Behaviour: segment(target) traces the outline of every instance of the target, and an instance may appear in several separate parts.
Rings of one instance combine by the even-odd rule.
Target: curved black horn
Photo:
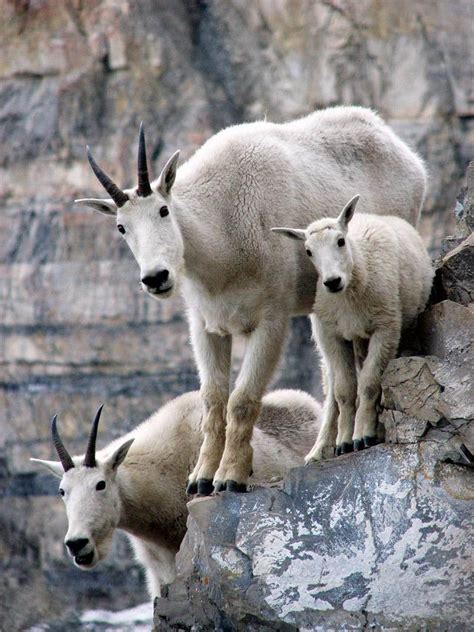
[[[147,164],[145,139],[143,123],[142,121],[140,125],[139,135],[138,158],[138,185],[137,194],[142,197],[146,197],[152,194],[152,190],[150,186]]]
[[[96,441],[98,426],[103,406],[102,404],[98,409],[94,418],[91,429],[88,443],[83,463],[84,466],[89,467],[95,467],[96,465],[95,453],[96,447]]]
[[[65,472],[75,467],[72,459],[65,447],[59,435],[57,428],[57,415],[54,415],[51,424],[51,430],[53,443],[60,460]]]
[[[119,208],[123,206],[129,199],[128,195],[121,190],[117,186],[98,165],[92,155],[88,145],[86,149],[89,163],[97,178]]]

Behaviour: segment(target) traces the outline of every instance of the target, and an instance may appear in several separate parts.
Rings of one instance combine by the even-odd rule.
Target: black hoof
[[[346,454],[353,452],[353,447],[352,443],[345,443],[345,442],[335,448],[335,456],[338,456]]]
[[[209,496],[214,490],[213,481],[210,479],[199,479],[197,482],[197,491],[198,495],[205,496]]]
[[[227,482],[226,480],[226,490],[229,491],[241,493],[245,493],[247,491],[247,487],[246,484],[240,483],[238,483],[232,480],[228,480]]]
[[[354,451],[360,451],[364,449],[365,447],[363,439],[357,439],[353,441],[353,447]]]
[[[377,444],[377,437],[373,436],[375,437],[364,436],[363,439],[364,444],[366,448],[372,447],[373,446]]]
[[[186,493],[189,495],[195,495],[197,492],[197,483],[195,482],[189,482],[189,480],[188,479],[186,489]]]
[[[226,486],[225,482],[220,481],[216,481],[214,484],[214,492],[218,492],[225,491],[226,487]]]

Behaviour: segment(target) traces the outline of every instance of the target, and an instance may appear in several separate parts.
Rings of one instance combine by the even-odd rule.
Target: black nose
[[[76,556],[89,542],[89,538],[81,538],[73,540],[68,540],[64,543],[69,550],[72,555]]]
[[[337,292],[340,288],[341,278],[339,277],[334,277],[324,281],[324,285],[332,292]]]
[[[155,274],[145,276],[141,280],[143,284],[152,289],[160,289],[163,284],[168,280],[169,275],[169,271],[166,269],[160,271]]]

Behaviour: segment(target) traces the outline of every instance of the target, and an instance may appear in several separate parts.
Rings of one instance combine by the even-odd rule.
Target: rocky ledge
[[[433,302],[419,320],[417,334],[418,355],[404,356],[391,362],[383,378],[383,420],[387,442],[370,449],[293,470],[279,488],[258,488],[247,494],[222,493],[214,497],[195,500],[189,504],[188,531],[178,556],[178,577],[155,603],[156,630],[314,631],[371,629],[448,631],[469,630],[474,612],[472,575],[474,542],[472,515],[474,495],[474,401],[472,379],[474,372],[472,290],[473,250],[472,234],[474,171],[471,166],[467,186],[457,204],[459,224],[457,234],[446,240],[445,254],[438,263]]]

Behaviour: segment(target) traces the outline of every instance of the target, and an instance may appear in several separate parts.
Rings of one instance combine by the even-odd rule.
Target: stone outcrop
[[[472,565],[472,509],[474,473],[452,465],[434,466],[428,444],[381,445],[362,453],[291,471],[281,490],[259,489],[246,495],[225,493],[216,498],[192,501],[187,533],[179,555],[179,578],[169,587],[168,596],[157,600],[155,610],[156,629],[267,631],[393,629],[468,630],[472,610],[470,572]]]
[[[468,631],[474,614],[472,599],[474,465],[474,311],[463,289],[473,280],[465,273],[473,258],[469,247],[457,246],[437,263],[441,287],[459,289],[440,302],[430,305],[420,318],[416,332],[422,355],[400,357],[390,362],[383,378],[383,410],[379,418],[385,426],[386,444],[291,471],[281,488],[258,488],[243,496],[227,492],[189,503],[188,530],[178,555],[178,577],[155,603],[156,630],[234,630],[238,631],[404,629],[439,631]],[[471,219],[467,212],[460,233]],[[456,266],[451,265],[453,257],[459,257]],[[449,268],[449,284],[444,283]]]
[[[430,187],[422,229],[427,242],[436,248],[451,222],[449,211],[466,160],[473,155],[473,94],[469,71],[471,7],[470,0],[404,0],[397,3],[347,0],[226,2],[193,0],[0,0],[0,423],[0,611],[7,614],[1,624],[11,631],[79,607],[127,607],[143,600],[146,592],[124,540],[118,539],[110,560],[92,573],[82,573],[67,560],[62,544],[66,518],[56,494],[57,482],[30,464],[29,457],[52,458],[48,421],[57,411],[68,447],[81,452],[98,402],[105,402],[103,442],[120,435],[174,395],[197,387],[198,382],[180,301],[159,304],[139,293],[137,268],[123,242],[106,218],[72,204],[73,198],[102,193],[85,160],[85,143],[90,143],[100,164],[123,186],[134,184],[138,122],[145,121],[151,172],[156,175],[170,153],[180,146],[184,159],[222,126],[264,116],[279,122],[335,103],[359,103],[377,108],[399,134],[426,158],[430,173]],[[306,319],[296,319],[276,385],[300,387],[318,394],[318,373]],[[465,193],[458,198],[458,214],[469,206]]]

